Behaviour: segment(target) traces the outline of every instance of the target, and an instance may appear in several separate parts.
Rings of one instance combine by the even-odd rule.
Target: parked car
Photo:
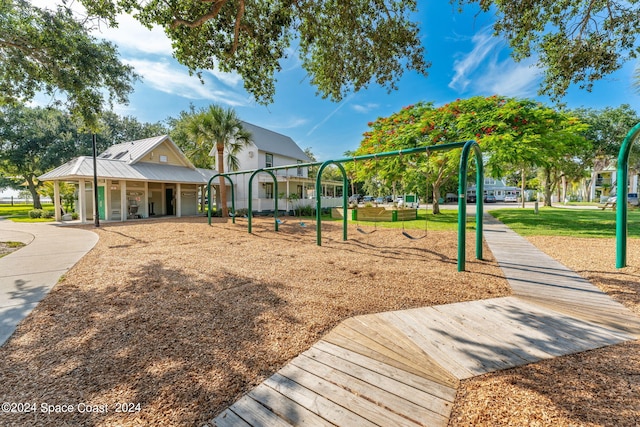
[[[515,195],[506,195],[504,199],[504,202],[513,202],[513,203],[517,202],[517,196]]]
[[[360,203],[362,200],[362,196],[359,194],[354,194],[348,198],[350,204],[351,203]]]
[[[487,203],[496,203],[496,197],[493,195],[486,195],[484,199],[484,202]]]
[[[472,195],[468,195],[467,200],[468,203],[476,203],[476,195],[474,194],[470,194]]]
[[[638,193],[629,193],[628,196],[628,203],[634,206],[639,206],[639,202]]]
[[[375,203],[376,203],[380,204],[385,203],[385,198],[383,197],[378,197],[375,199]]]
[[[365,203],[373,203],[375,199],[373,196],[364,196],[362,200]]]
[[[393,201],[393,197],[391,196],[385,196],[384,199],[385,203],[392,203]]]
[[[402,197],[398,197],[399,198],[396,198],[395,202],[399,208],[404,206],[404,198]]]

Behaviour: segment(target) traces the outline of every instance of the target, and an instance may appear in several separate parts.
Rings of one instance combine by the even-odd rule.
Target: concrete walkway
[[[291,425],[382,426],[447,426],[460,380],[491,372],[640,338],[640,318],[573,272],[541,252],[527,241],[493,218],[485,216],[485,238],[513,289],[514,296],[508,297],[360,316],[344,321],[321,340],[216,417],[211,423],[218,426],[287,426]]]
[[[19,241],[27,245],[0,259],[0,346],[13,334],[19,322],[26,317],[53,287],[64,274],[88,252],[98,242],[98,237],[94,232],[67,227],[61,227],[53,223],[16,223],[10,220],[0,219],[0,241]]]

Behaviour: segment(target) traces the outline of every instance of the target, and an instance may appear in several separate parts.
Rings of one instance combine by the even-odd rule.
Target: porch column
[[[288,175],[286,178],[286,194],[285,192],[286,207],[287,213],[288,213],[290,209],[289,204],[290,186],[290,180]]]
[[[55,221],[61,221],[61,213],[60,192],[60,188],[59,181],[55,180],[57,181],[54,181],[54,203],[55,217]]]
[[[181,200],[182,196],[181,191],[181,184],[177,182],[176,187],[176,198],[175,196],[176,202],[176,208],[175,206],[176,211],[176,213],[175,211],[176,217],[181,217]]]
[[[84,178],[78,181],[79,188],[78,186],[78,203],[80,212],[80,223],[87,223],[86,208],[87,208],[86,203],[86,187]]]
[[[105,220],[111,220],[112,211],[111,206],[111,192],[112,180],[106,179],[105,180],[104,200],[105,210]]]
[[[125,180],[121,180],[122,184],[121,185],[121,221],[126,221],[128,213],[128,201],[126,191],[126,182]]]
[[[143,212],[143,217],[149,218],[147,217],[151,216],[149,214],[149,185],[148,181],[144,181],[144,195],[143,199],[144,201]]]

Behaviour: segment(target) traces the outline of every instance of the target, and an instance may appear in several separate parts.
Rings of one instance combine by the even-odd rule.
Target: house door
[[[98,190],[98,211],[99,219],[101,220],[105,220],[105,187],[99,185]]]
[[[165,190],[166,206],[166,215],[174,215],[174,201],[173,188],[166,188]]]

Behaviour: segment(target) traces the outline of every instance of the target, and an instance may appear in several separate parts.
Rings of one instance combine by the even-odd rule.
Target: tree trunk
[[[40,200],[40,196],[38,192],[32,176],[25,176],[26,180],[28,184],[28,189],[32,196],[33,200],[33,205],[34,209],[42,209],[41,201]]]
[[[435,183],[433,185],[433,199],[432,203],[433,207],[432,212],[435,216],[435,214],[440,214],[439,204],[440,192],[440,185]]]
[[[526,172],[524,168],[523,167],[521,174],[521,207],[525,209],[525,198],[526,200],[525,193],[525,188],[526,188],[525,184],[526,176]]]
[[[228,209],[227,203],[226,188],[226,184],[224,176],[220,175],[219,178],[219,188],[220,198],[222,217],[227,218],[229,214]],[[217,167],[218,173],[223,174],[224,172],[224,144],[220,143],[216,143],[217,155]]]
[[[545,197],[544,206],[552,207],[551,199],[553,190],[553,188],[551,180],[551,172],[550,168],[546,167],[544,169],[545,180],[544,189],[544,193]]]

